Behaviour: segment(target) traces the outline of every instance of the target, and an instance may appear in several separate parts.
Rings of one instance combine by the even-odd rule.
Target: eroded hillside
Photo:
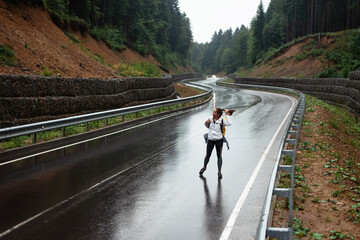
[[[324,55],[325,51],[335,45],[335,37],[329,37],[331,36],[326,36],[312,37],[305,38],[298,42],[288,46],[283,49],[268,59],[268,60],[256,65],[251,71],[242,73],[242,75],[250,77],[283,77],[306,78],[313,77],[328,68],[332,63],[327,60]]]
[[[35,75],[54,75],[68,77],[110,78],[119,76],[116,65],[120,63],[127,63],[144,62],[159,65],[156,60],[151,55],[146,57],[142,56],[138,53],[128,48],[120,52],[112,50],[106,43],[97,41],[89,35],[86,31],[74,30],[65,33],[58,27],[53,22],[48,12],[43,9],[24,6],[19,7],[7,5],[4,0],[0,0],[0,44],[8,46],[12,48],[15,55],[15,62],[14,66],[0,65],[0,73],[12,74]]]

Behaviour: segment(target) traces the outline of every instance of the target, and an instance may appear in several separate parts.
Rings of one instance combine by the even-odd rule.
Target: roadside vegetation
[[[15,54],[11,45],[4,44],[0,44],[0,65],[5,65],[12,66],[16,65],[16,63]]]
[[[136,113],[132,113],[112,118],[85,123],[72,126],[65,127],[65,129],[56,129],[48,131],[38,132],[36,135],[36,143],[39,143],[57,139],[83,133],[94,130],[100,129],[105,127],[124,123],[125,122],[131,121],[164,112],[171,111],[195,105],[207,100],[208,98],[204,97],[204,98],[194,101],[183,103],[171,105],[167,107],[163,107],[152,109],[148,111],[141,111]],[[0,141],[0,152],[20,147],[31,145],[33,144],[33,139],[34,135],[32,133],[31,135],[15,137],[4,141]],[[192,96],[201,94],[204,91],[193,88],[184,89],[188,87],[186,86],[176,87],[180,94]],[[62,134],[65,133],[65,136]]]
[[[147,63],[142,63],[130,64],[120,63],[114,66],[114,68],[118,70],[119,74],[119,75],[127,77],[161,77],[162,75],[159,68],[156,65]]]
[[[154,109],[149,112],[143,112],[128,114],[121,116],[108,119],[108,126],[105,120],[101,120],[90,122],[87,124],[85,123],[72,126],[65,127],[65,136],[70,136],[102,128],[104,127],[122,123],[133,120],[153,114],[159,113],[163,111],[168,110],[165,108],[158,109]],[[7,150],[19,147],[27,146],[33,144],[32,140],[34,135],[28,135],[26,136],[21,136],[13,138],[9,140],[0,142],[0,150]],[[55,130],[45,131],[37,133],[37,143],[58,139],[63,137],[63,129],[53,129]],[[169,109],[172,109],[176,106],[171,106]]]
[[[316,51],[318,54],[321,53],[319,56],[323,55],[328,62],[329,63],[326,70],[325,70],[314,77],[329,78],[347,78],[350,72],[360,69],[360,29],[356,29],[358,30],[347,31],[334,34],[335,35],[334,42],[335,42],[333,46],[327,49],[325,45],[323,48],[312,48],[311,52],[312,51]]]
[[[68,32],[65,32],[66,36],[86,54],[90,57],[104,65],[110,66],[118,71],[119,76],[128,77],[162,77],[159,67],[154,64],[146,63],[135,63],[131,64],[125,63],[120,63],[113,66],[113,65],[105,61],[104,57],[98,54],[93,54],[86,48],[81,45],[81,41],[72,34]],[[44,72],[40,75],[47,76],[51,76],[54,74],[42,71]],[[119,50],[123,48],[122,46],[118,46],[114,43],[111,45]],[[100,29],[95,30],[101,33],[98,34],[114,34],[112,33],[105,33]],[[100,40],[104,40],[103,37],[99,37]],[[116,31],[114,30],[108,30],[111,31]]]
[[[177,92],[180,96],[184,98],[184,97],[188,97],[198,95],[204,93],[205,93],[205,91],[200,89],[187,86],[181,83],[175,83],[174,85]]]
[[[294,237],[298,239],[360,239],[360,234],[360,125],[358,116],[351,114],[347,110],[324,102],[307,94],[305,114],[303,119],[297,154],[294,198]],[[275,207],[273,226],[279,226],[286,227],[288,216],[288,201],[279,197]],[[284,187],[289,186],[289,175],[283,172],[277,186]]]

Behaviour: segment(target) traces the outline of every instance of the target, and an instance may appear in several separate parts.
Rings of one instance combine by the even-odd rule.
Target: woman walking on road
[[[224,126],[231,126],[231,121],[230,117],[233,112],[225,108],[225,115],[226,116],[222,117],[223,110],[219,108],[215,108],[213,114],[209,117],[205,123],[205,126],[209,129],[208,136],[207,146],[206,151],[206,155],[204,160],[204,164],[203,168],[202,168],[199,173],[201,177],[206,169],[208,163],[213,150],[214,146],[216,147],[217,156],[218,160],[217,164],[218,166],[218,178],[222,178],[221,168],[222,166],[222,160],[223,138],[223,131],[222,131]]]

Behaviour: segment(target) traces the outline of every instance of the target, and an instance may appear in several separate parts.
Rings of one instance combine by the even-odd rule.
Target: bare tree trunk
[[[111,24],[111,17],[112,17],[110,13],[112,12],[110,10],[112,6],[112,1],[110,0],[108,0],[108,9],[107,16],[108,14],[107,19],[107,21],[110,26]]]
[[[294,0],[294,14],[293,19],[292,34],[292,40],[295,39],[296,36],[295,35],[296,22],[297,10],[297,0]]]
[[[329,19],[330,15],[329,17],[330,13],[330,6],[329,8],[330,3],[328,1],[327,8],[327,17],[326,24],[326,28],[325,32],[328,32],[329,30]]]
[[[310,14],[311,10],[310,12],[310,7],[308,4],[308,17],[307,30],[307,34],[310,34]]]
[[[67,0],[65,1],[67,13],[70,15],[70,0]]]
[[[346,29],[349,29],[349,25],[350,11],[350,0],[348,0],[348,5],[347,16],[347,20]]]
[[[313,31],[314,33],[318,31],[317,24],[317,20],[318,4],[318,0],[315,1],[314,14],[314,22]]]
[[[324,32],[324,28],[325,16],[325,6],[323,6],[323,12],[322,21],[321,32]]]
[[[360,8],[359,1],[357,0],[356,3],[356,8],[355,6],[354,13],[356,14],[352,14],[353,16],[353,23],[352,21],[353,27],[359,26],[358,17],[359,14],[358,13],[360,12]]]
[[[105,24],[105,19],[106,13],[105,8],[106,4],[106,0],[102,0],[101,3],[102,1],[100,12],[102,13],[101,20],[99,24],[101,25],[99,26],[104,26]]]
[[[353,28],[357,26],[359,26],[359,16],[357,15],[360,15],[360,14],[357,14],[360,12],[360,4],[359,0],[356,0],[356,4],[355,4],[356,6],[354,10],[353,10],[355,14],[352,14],[353,18],[352,25]]]
[[[310,17],[309,26],[310,24],[309,30],[309,34],[312,34],[313,32],[313,23],[314,9],[313,4],[314,6],[314,0],[311,0],[310,5]]]
[[[289,18],[287,14],[286,15],[285,21],[286,25],[286,42],[289,42],[289,22],[288,18]]]
[[[95,10],[94,3],[95,5],[95,0],[91,0],[91,28],[94,28],[95,24]]]

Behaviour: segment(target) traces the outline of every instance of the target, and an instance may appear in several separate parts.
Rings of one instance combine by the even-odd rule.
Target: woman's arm
[[[208,129],[210,125],[210,119],[208,119],[205,123],[205,125]]]

